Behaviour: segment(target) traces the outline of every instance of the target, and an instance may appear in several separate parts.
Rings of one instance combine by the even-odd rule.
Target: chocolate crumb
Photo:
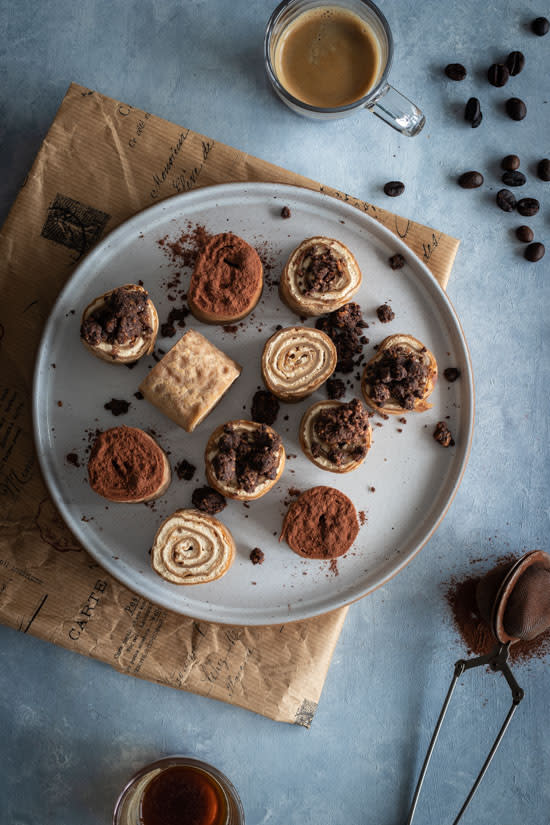
[[[60,400],[57,401],[57,406],[60,407],[64,406],[63,405],[63,402]]]
[[[175,470],[180,480],[185,480],[187,481],[192,479],[196,469],[196,467],[189,462],[187,460],[183,459],[175,466]]]
[[[391,321],[395,318],[395,314],[392,309],[388,304],[383,304],[377,308],[376,312],[379,320],[383,323],[387,323]]]
[[[362,526],[366,523],[367,519],[365,511],[362,510],[358,512],[358,514],[359,518],[361,526]]]
[[[281,211],[281,216],[283,219],[287,219],[291,217],[291,211],[289,207],[288,206],[284,206]]]
[[[134,397],[138,400],[142,400],[144,399],[144,395],[139,391],[138,391],[134,393]]]
[[[264,552],[259,548],[255,547],[250,554],[250,558],[251,562],[255,565],[263,563],[265,556]]]
[[[401,254],[397,253],[388,259],[390,266],[392,270],[397,270],[402,268],[405,264],[405,257]]]
[[[128,413],[130,406],[130,402],[120,399],[111,398],[111,401],[104,404],[104,409],[111,411],[114,416],[124,415]]]
[[[455,381],[459,378],[461,374],[459,369],[455,367],[449,367],[444,370],[443,374],[447,381],[451,382],[451,383]]]
[[[449,429],[444,421],[441,421],[437,423],[433,436],[433,437],[441,446],[445,447],[454,446],[455,442],[453,438]]]
[[[227,505],[226,499],[219,492],[208,486],[204,486],[193,491],[192,498],[192,503],[195,508],[210,515],[214,515],[222,511]]]
[[[80,463],[78,455],[74,452],[71,452],[66,455],[66,462],[76,467],[80,467]]]
[[[270,425],[274,423],[278,415],[280,407],[278,399],[268,390],[258,390],[253,397],[251,409],[251,417],[254,422]]]
[[[229,334],[235,334],[237,333],[239,329],[238,325],[225,325],[222,327],[225,332]]]
[[[340,399],[344,396],[346,391],[344,382],[340,379],[334,378],[329,378],[326,384],[327,395],[329,399],[334,400]]]

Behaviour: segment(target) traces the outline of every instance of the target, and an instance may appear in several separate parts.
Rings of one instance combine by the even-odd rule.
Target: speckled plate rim
[[[298,186],[278,183],[237,182],[207,186],[174,196],[139,212],[113,230],[81,260],[57,297],[43,330],[34,372],[32,397],[33,427],[38,458],[46,485],[62,517],[73,534],[92,557],[112,576],[134,592],[173,612],[199,619],[228,625],[265,626],[314,618],[354,603],[385,584],[406,567],[432,537],[448,511],[463,478],[470,453],[473,438],[475,403],[473,372],[469,349],[457,314],[446,293],[428,268],[400,238],[376,220],[354,206],[326,194]],[[453,482],[444,503],[429,529],[410,551],[389,572],[380,575],[355,596],[330,597],[320,601],[318,608],[280,606],[279,610],[263,616],[247,616],[246,609],[224,608],[226,615],[217,615],[209,611],[183,610],[175,606],[168,593],[165,599],[152,594],[140,579],[125,575],[110,557],[98,552],[87,540],[87,535],[80,523],[73,518],[54,480],[47,451],[42,449],[47,437],[39,412],[49,358],[48,342],[52,335],[57,305],[61,304],[83,268],[92,268],[96,260],[100,260],[107,246],[114,246],[129,233],[144,229],[166,211],[168,202],[172,209],[189,207],[207,197],[222,200],[225,193],[232,195],[241,190],[243,197],[250,192],[266,198],[284,198],[285,192],[290,196],[318,199],[325,204],[333,200],[341,212],[357,220],[359,215],[367,230],[409,258],[412,255],[428,289],[437,294],[437,298],[445,307],[448,321],[452,327],[461,349],[462,362],[467,368],[460,376],[464,387],[464,401],[467,405],[465,421],[465,436],[462,440],[461,455],[455,457],[456,468]]]

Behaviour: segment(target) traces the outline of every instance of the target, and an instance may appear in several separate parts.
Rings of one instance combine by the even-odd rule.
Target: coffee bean
[[[488,71],[488,79],[491,84],[496,87],[503,87],[508,81],[510,74],[508,67],[503,64],[492,64]]]
[[[462,81],[466,77],[467,73],[466,68],[461,64],[457,63],[453,63],[447,65],[444,70],[447,77],[454,81]]]
[[[526,182],[526,176],[521,172],[517,170],[513,171],[506,171],[502,176],[502,182],[508,186],[516,187],[524,185]]]
[[[537,173],[539,178],[544,181],[550,181],[550,159],[546,158],[539,161],[537,168]]]
[[[510,118],[516,121],[519,121],[524,119],[527,113],[527,109],[525,103],[521,99],[513,97],[506,101],[506,111]]]
[[[470,171],[464,173],[459,177],[458,182],[461,187],[467,189],[471,189],[480,187],[483,183],[484,179],[482,174],[476,171]]]
[[[396,253],[388,259],[390,266],[393,270],[397,270],[402,268],[405,264],[405,259],[403,255],[399,253]]]
[[[529,244],[525,250],[524,255],[527,260],[532,262],[536,262],[540,260],[544,257],[545,253],[545,245],[539,242]]]
[[[497,193],[496,198],[496,203],[503,211],[510,212],[514,210],[516,206],[516,199],[512,192],[506,189],[502,189]]]
[[[520,158],[516,155],[508,155],[503,158],[501,162],[501,168],[508,171],[514,171],[518,169],[520,165]]]
[[[525,63],[525,58],[522,52],[518,51],[512,51],[508,56],[506,60],[506,65],[508,69],[511,76],[515,76],[519,74],[524,67]]]
[[[516,230],[516,236],[518,240],[525,243],[529,243],[533,241],[534,235],[533,230],[529,227],[525,225],[520,225]]]
[[[482,120],[482,114],[479,99],[472,97],[466,102],[464,117],[466,121],[471,123],[472,128],[477,128],[480,124]]]
[[[517,208],[520,215],[531,217],[537,214],[539,210],[540,206],[539,201],[534,198],[521,198],[517,203]]]
[[[405,184],[400,181],[388,181],[384,186],[384,192],[387,196],[394,197],[400,196],[404,192],[405,188]]]
[[[531,24],[531,28],[534,34],[538,36],[543,36],[547,34],[550,29],[550,24],[549,20],[543,17],[540,17],[533,20]]]

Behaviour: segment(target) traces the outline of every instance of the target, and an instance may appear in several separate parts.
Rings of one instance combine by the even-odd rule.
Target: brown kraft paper
[[[165,198],[198,187],[234,181],[263,181],[292,184],[324,192],[350,203],[380,221],[401,238],[427,265],[445,288],[459,243],[453,238],[305,178],[88,89],[72,83],[0,233],[0,280],[3,298],[0,314],[0,623],[108,663],[121,672],[235,704],[280,721],[310,726],[348,607],[313,619],[271,627],[235,627],[198,621],[169,612],[138,596],[105,572],[74,539],[50,499],[40,473],[32,436],[31,393],[35,354],[45,322],[60,289],[71,274],[77,261],[101,238],[134,213]]]

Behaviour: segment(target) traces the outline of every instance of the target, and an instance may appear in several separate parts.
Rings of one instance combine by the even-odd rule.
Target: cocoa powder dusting
[[[284,539],[295,552],[304,557],[328,560],[337,558],[347,552],[358,534],[359,528],[356,510],[350,499],[334,487],[318,486],[306,491],[290,505],[284,520],[280,540]]]
[[[188,292],[188,298],[192,306],[198,307],[202,311],[218,315],[233,315],[243,312],[252,305],[261,287],[263,270],[261,261],[256,250],[240,237],[230,233],[222,233],[209,239],[197,257]]]
[[[97,494],[114,501],[138,500],[151,495],[159,488],[164,477],[165,467],[163,452],[150,436],[137,428],[121,426],[113,428],[98,434],[93,444],[88,465],[88,474],[91,487]]]
[[[478,656],[490,653],[495,647],[497,643],[489,627],[482,618],[476,600],[476,592],[477,586],[483,575],[472,575],[460,580],[453,579],[448,586],[445,596],[452,613],[454,624],[464,644],[469,655]],[[550,629],[530,641],[519,641],[510,646],[509,660],[513,663],[523,663],[535,658],[542,659],[550,653]],[[508,564],[515,561],[515,557],[505,557],[497,560],[495,565]]]

